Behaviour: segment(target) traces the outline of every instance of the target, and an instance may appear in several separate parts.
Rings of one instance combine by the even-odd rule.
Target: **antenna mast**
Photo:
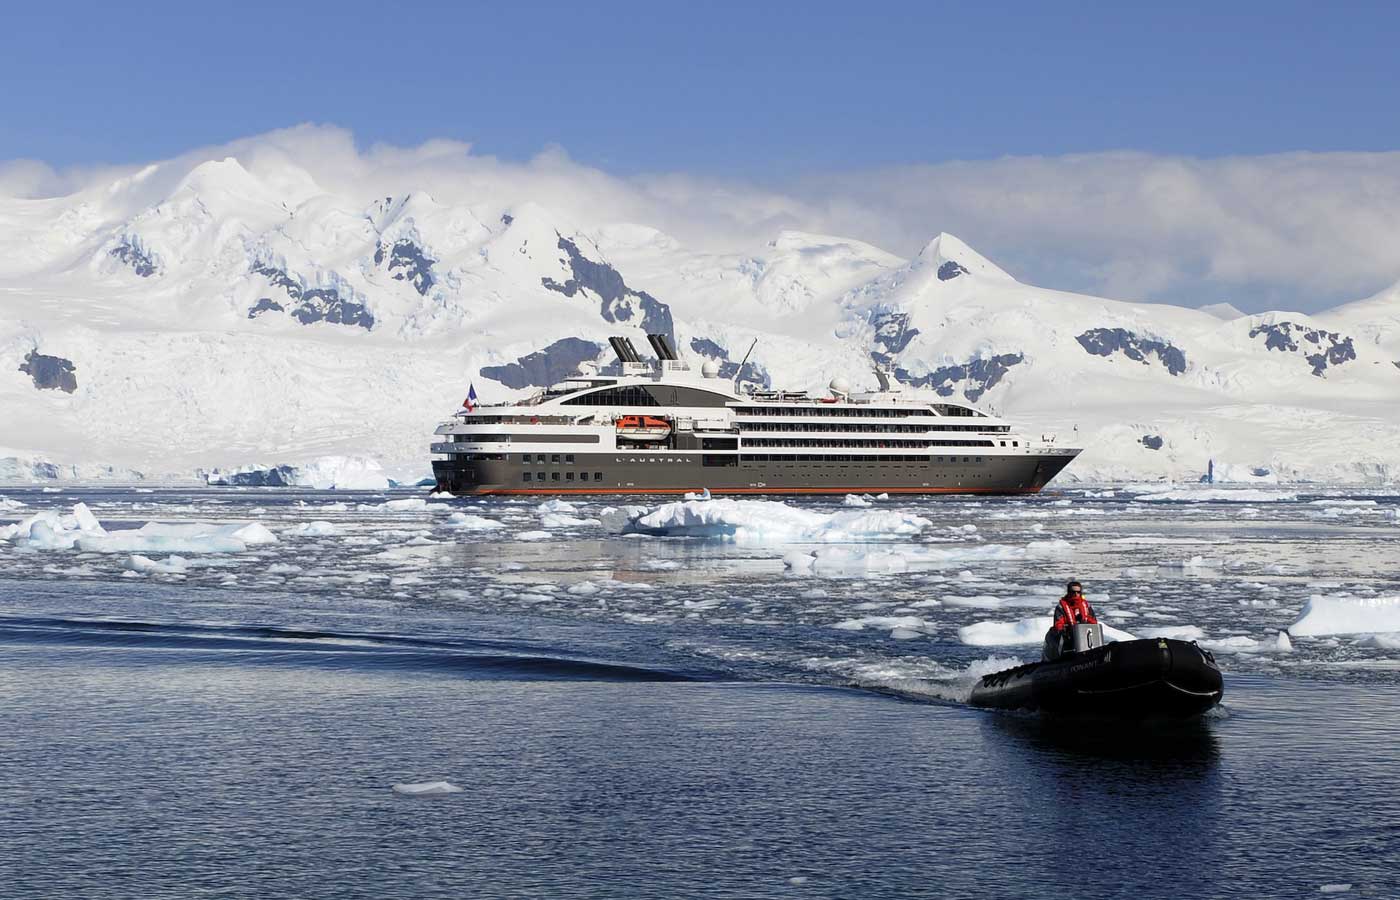
[[[756,336],[752,342],[750,347],[746,353],[735,374],[734,389],[735,394],[739,393],[739,386],[743,370],[757,342]]]

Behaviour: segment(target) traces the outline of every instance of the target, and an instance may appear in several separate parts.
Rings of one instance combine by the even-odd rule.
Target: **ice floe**
[[[1255,503],[1293,501],[1297,499],[1297,493],[1252,489],[1205,489],[1179,488],[1160,492],[1136,494],[1133,499],[1146,502],[1232,502]]]
[[[278,542],[276,536],[260,523],[213,524],[201,522],[174,524],[149,522],[139,528],[109,531],[101,525],[85,504],[77,503],[70,514],[61,514],[53,510],[42,511],[15,524],[0,528],[0,539],[29,550],[61,550],[76,549],[87,552],[118,553],[164,552],[171,553],[218,553],[243,552],[251,546]]]
[[[503,523],[493,519],[463,512],[453,512],[445,522],[448,527],[464,530],[495,530],[505,527]]]
[[[340,533],[340,527],[332,522],[321,520],[314,520],[289,527],[282,530],[282,535],[297,537],[324,536],[334,535]]]
[[[668,503],[629,520],[623,531],[666,536],[724,538],[747,544],[878,541],[918,535],[932,524],[930,520],[912,513],[895,511],[853,510],[830,513],[796,507],[774,501],[718,499],[707,501],[683,501]]]
[[[431,782],[407,783],[393,784],[392,789],[395,793],[406,796],[432,796],[459,793],[464,790],[459,786],[447,781],[433,781]]]
[[[1400,632],[1400,596],[1382,597],[1360,597],[1344,594],[1311,596],[1305,604],[1298,619],[1288,626],[1287,632],[1294,637],[1345,634],[1360,634]]]
[[[1041,644],[1053,623],[1053,617],[1048,615],[1028,618],[1010,622],[1000,621],[980,622],[958,628],[958,637],[962,643],[972,646],[1011,646]],[[1136,639],[1133,634],[1102,624],[1105,641],[1123,641]]]

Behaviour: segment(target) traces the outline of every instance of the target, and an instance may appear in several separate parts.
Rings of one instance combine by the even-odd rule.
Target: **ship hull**
[[[980,457],[946,462],[889,460],[845,461],[742,461],[732,465],[706,464],[704,457],[662,453],[632,454],[621,451],[614,453],[550,454],[551,462],[537,462],[538,454],[497,454],[498,458],[451,458],[432,462],[437,488],[455,495],[676,494],[707,489],[713,494],[835,494],[858,493],[923,494],[1030,494],[1038,492],[1077,456],[1077,451]]]

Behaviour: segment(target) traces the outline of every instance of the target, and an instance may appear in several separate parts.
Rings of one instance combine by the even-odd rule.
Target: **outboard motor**
[[[1069,652],[1081,652],[1103,646],[1103,636],[1101,624],[1075,624],[1070,630],[1065,649]]]
[[[1082,652],[1103,646],[1102,625],[1096,624],[1076,624],[1063,632],[1056,632],[1052,629],[1046,636],[1043,651],[1043,659],[1048,661],[1057,659],[1066,654]]]

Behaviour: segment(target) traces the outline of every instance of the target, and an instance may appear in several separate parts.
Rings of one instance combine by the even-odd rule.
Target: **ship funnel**
[[[609,342],[621,363],[641,363],[642,360],[629,338],[618,336],[611,336]]]
[[[678,356],[667,335],[663,334],[647,334],[647,337],[658,358],[664,361],[674,361],[678,360]]]

